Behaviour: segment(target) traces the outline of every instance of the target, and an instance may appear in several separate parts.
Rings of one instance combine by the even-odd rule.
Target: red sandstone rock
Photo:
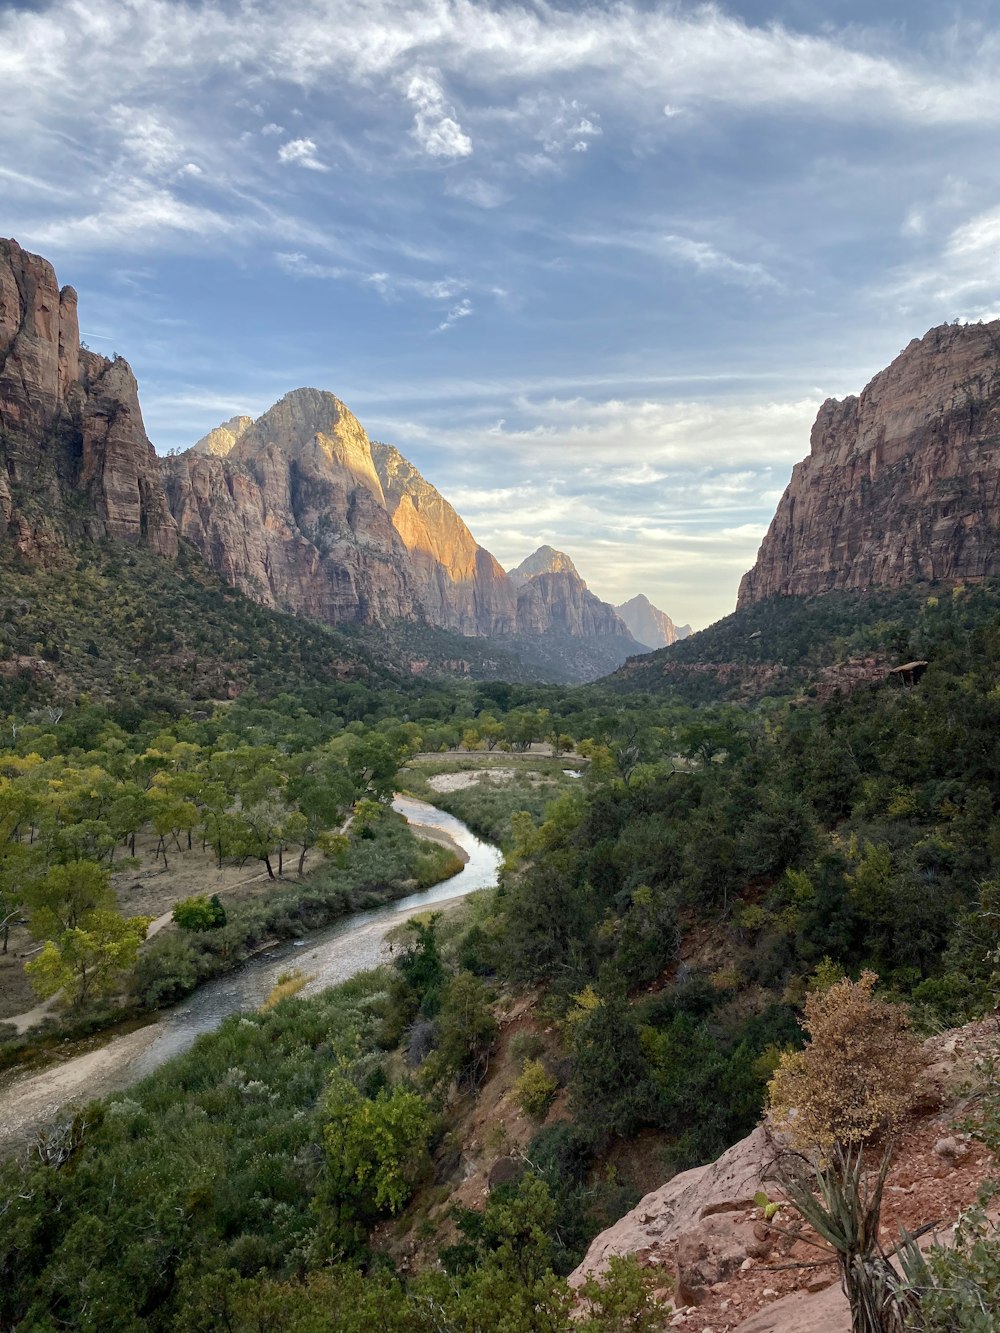
[[[168,558],[177,554],[177,531],[165,499],[156,456],[144,430],[134,377],[123,359],[109,360],[80,349],[76,292],[70,287],[59,288],[50,263],[21,249],[16,241],[0,239],[0,532],[30,558],[42,561],[56,558],[66,543],[78,537],[109,537],[145,544]],[[92,502],[93,516],[83,517],[66,501],[81,493]]]
[[[834,589],[862,589],[872,585],[899,586],[917,580],[966,581],[1000,573],[1000,451],[995,447],[1000,427],[1000,320],[984,325],[941,326],[914,340],[859,396],[824,402],[812,430],[810,456],[797,465],[752,568],[741,582],[738,605],[742,607],[775,595],[813,594]]]

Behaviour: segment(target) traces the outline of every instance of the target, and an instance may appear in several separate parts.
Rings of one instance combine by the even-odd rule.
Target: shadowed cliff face
[[[861,589],[872,585],[899,586],[918,579],[964,582],[1000,572],[1000,321],[983,325],[943,326],[914,341],[857,396],[824,403],[812,431],[810,456],[797,465],[751,571],[740,584],[739,607],[779,594],[811,594],[834,589]]]
[[[141,542],[168,558],[177,554],[177,532],[165,499],[156,456],[144,430],[135,379],[123,359],[108,360],[80,348],[75,290],[59,286],[50,263],[21,249],[16,241],[0,239],[0,538],[10,541],[32,561],[58,559],[66,544],[81,537]]]

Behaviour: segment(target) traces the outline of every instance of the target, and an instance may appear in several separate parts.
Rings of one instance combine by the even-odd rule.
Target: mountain
[[[645,595],[639,594],[628,601],[614,608],[636,640],[654,649],[667,646],[691,635],[691,625],[676,626],[668,615],[651,604]]]
[[[161,461],[167,494],[179,530],[230,583],[263,604],[313,616],[329,623],[377,623],[417,615],[417,590],[409,576],[406,550],[391,522],[367,437],[355,417],[332,395],[302,388],[289,394],[240,434],[225,455],[193,449]],[[226,427],[204,438],[221,440]]]
[[[519,654],[546,677],[582,679],[610,670],[640,648],[613,608],[590,593],[568,556],[543,546],[508,576],[491,554],[479,545],[452,506],[393,445],[370,441],[360,423],[338,398],[316,389],[298,389],[289,394],[253,424],[238,416],[213,430],[187,452],[162,460],[167,496],[180,531],[230,583],[268,605],[314,616],[329,623],[383,627],[400,622],[426,625],[470,637],[486,637]]]
[[[566,574],[581,579],[571,559],[564,553],[556,550],[548,545],[543,545],[518,565],[509,571],[509,575],[516,587],[521,587],[530,579],[540,574]]]
[[[509,573],[511,581],[517,588],[517,624],[521,634],[541,634],[553,630],[575,637],[591,637],[619,639],[633,650],[640,647],[614,608],[591,593],[568,555],[544,544]]]
[[[192,446],[192,452],[214,456],[225,457],[229,455],[237,441],[253,423],[252,416],[236,415],[210,431]]]
[[[230,586],[268,608],[309,616],[334,626],[410,627],[496,641],[498,652],[457,653],[453,638],[436,645],[420,634],[420,661],[500,662],[512,650],[544,678],[585,679],[614,668],[639,646],[612,608],[592,595],[567,557],[543,547],[511,579],[444,498],[392,445],[371,442],[358,419],[331,393],[303,387],[288,394],[256,420],[236,414],[182,453],[158,460],[144,430],[135,378],[124,359],[107,360],[80,346],[74,289],[58,286],[52,266],[11,241],[0,241],[0,555],[17,554],[31,566],[64,566],[85,542],[123,540],[173,560],[184,538]]]
[[[512,632],[516,626],[517,604],[510,582],[496,559],[475,541],[466,525],[449,503],[393,446],[375,442],[372,446],[374,460],[392,522],[408,552],[419,587],[419,597],[429,622],[468,635],[500,635]]]
[[[177,529],[166,500],[155,453],[145,433],[134,376],[123,358],[108,360],[80,346],[75,289],[58,286],[51,264],[25,251],[13,240],[0,238],[0,533],[30,562],[59,563],[74,540],[110,538],[147,546],[161,556],[172,558],[177,554]]]
[[[741,582],[738,604],[742,608],[776,595],[814,594],[835,589],[865,589],[874,585],[897,587],[922,579],[957,584],[1000,572],[1000,320],[985,324],[940,326],[912,343],[857,396],[824,402],[812,431],[809,457],[797,464],[753,566]]]

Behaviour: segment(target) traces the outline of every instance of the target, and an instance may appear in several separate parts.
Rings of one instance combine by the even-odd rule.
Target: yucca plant
[[[823,1164],[814,1166],[804,1157],[795,1157],[796,1167],[781,1171],[781,1183],[789,1203],[837,1255],[843,1287],[851,1308],[853,1333],[902,1333],[913,1299],[891,1265],[879,1242],[879,1222],[883,1192],[892,1156],[892,1143],[884,1145],[876,1170],[866,1170],[864,1146],[847,1146],[837,1143]]]

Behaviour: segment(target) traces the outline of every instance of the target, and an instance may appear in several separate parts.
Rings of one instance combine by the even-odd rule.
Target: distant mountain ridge
[[[672,644],[689,636],[692,631],[690,625],[676,626],[667,614],[653,605],[645,595],[639,594],[615,609],[636,639],[654,649]]]

